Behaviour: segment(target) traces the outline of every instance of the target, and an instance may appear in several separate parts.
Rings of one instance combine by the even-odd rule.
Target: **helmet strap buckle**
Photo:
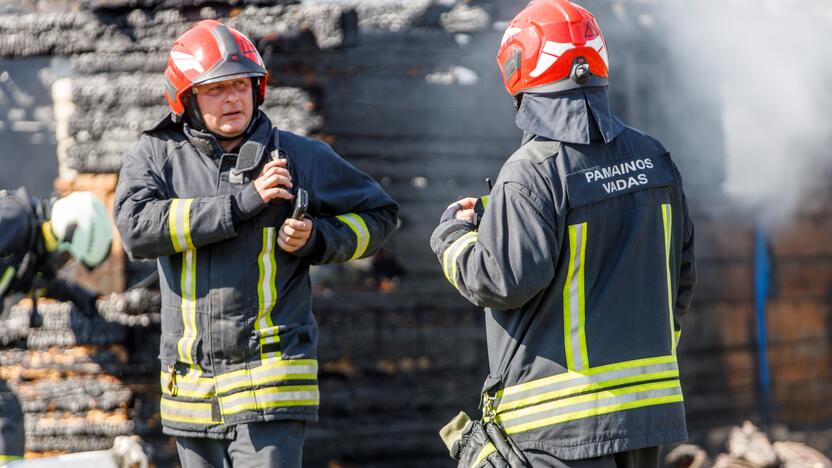
[[[584,85],[588,83],[592,75],[589,65],[584,58],[580,57],[576,59],[571,72],[570,77],[574,82],[580,85]]]

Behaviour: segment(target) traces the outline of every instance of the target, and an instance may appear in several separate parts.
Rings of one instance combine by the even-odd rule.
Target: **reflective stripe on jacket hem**
[[[199,425],[215,425],[224,423],[225,417],[248,411],[256,411],[271,408],[307,406],[318,406],[320,399],[317,385],[299,385],[297,386],[284,386],[260,388],[218,397],[218,412],[214,411],[213,402],[197,401],[184,401],[172,400],[166,395],[162,396],[160,404],[160,413],[163,421],[175,422]]]
[[[161,372],[161,387],[164,395],[198,399],[208,399],[218,395],[222,395],[257,386],[264,386],[280,384],[289,381],[317,381],[318,362],[313,359],[293,360],[269,359],[261,362],[259,366],[248,369],[242,369],[221,374],[215,377],[203,377],[200,372],[194,371],[184,375],[175,375],[176,390],[174,395],[170,389],[171,377],[168,372]]]
[[[676,356],[670,355],[616,363],[587,369],[580,372],[572,370],[559,374],[507,387],[497,392],[494,400],[495,421],[509,435],[592,417],[638,408],[683,402],[683,398]],[[496,450],[490,443],[481,449],[472,466],[477,466]]]
[[[570,371],[541,379],[507,387],[497,393],[494,405],[497,414],[557,398],[618,386],[641,382],[679,377],[678,365],[674,356],[665,356],[625,362],[593,368],[583,372]]]

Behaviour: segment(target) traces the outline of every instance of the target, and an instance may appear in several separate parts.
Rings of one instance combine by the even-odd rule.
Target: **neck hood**
[[[624,130],[625,125],[612,111],[609,101],[606,87],[591,87],[571,90],[553,94],[524,94],[521,105],[516,116],[516,125],[528,134],[538,135],[552,140],[576,144],[588,144],[592,141],[602,141],[609,144]]]

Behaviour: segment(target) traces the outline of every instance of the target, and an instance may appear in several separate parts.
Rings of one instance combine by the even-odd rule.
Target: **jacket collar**
[[[259,164],[265,151],[271,140],[272,126],[271,122],[266,115],[258,111],[238,152],[238,157],[236,168],[239,172],[244,172],[252,169]],[[224,150],[215,136],[208,132],[198,130],[185,123],[182,126],[182,130],[189,142],[201,153],[214,159],[218,159],[228,152]]]
[[[601,141],[608,143],[615,139],[624,130],[625,125],[612,111],[609,101],[606,87],[576,89],[556,94],[525,94],[516,117],[516,125],[528,134],[538,135],[552,140],[576,144],[588,144],[592,141]]]

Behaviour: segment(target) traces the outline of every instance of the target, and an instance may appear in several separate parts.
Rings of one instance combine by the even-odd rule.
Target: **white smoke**
[[[670,58],[688,83],[688,89],[695,89],[697,79],[704,86],[718,86],[727,171],[724,189],[728,195],[755,211],[763,222],[782,222],[791,218],[808,197],[817,196],[830,186],[829,174],[832,167],[832,90],[829,85],[832,77],[832,43],[827,38],[832,26],[832,3],[828,0],[737,0],[717,2],[706,0],[686,3],[693,8],[668,8],[681,14],[667,19]]]

